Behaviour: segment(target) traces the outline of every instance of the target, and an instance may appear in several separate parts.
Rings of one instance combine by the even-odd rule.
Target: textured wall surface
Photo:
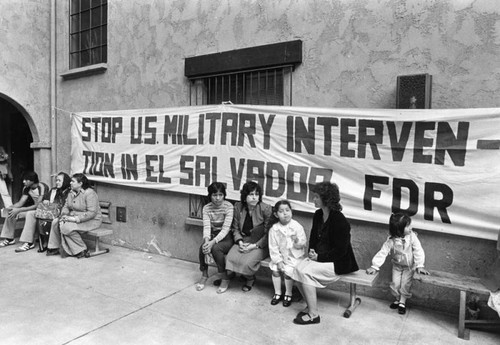
[[[156,1],[132,1],[110,1],[108,13],[108,60],[106,73],[69,80],[57,79],[58,120],[57,125],[58,170],[70,170],[70,112],[189,106],[189,82],[184,76],[184,58],[189,57],[299,39],[303,41],[303,63],[293,71],[293,106],[364,108],[394,108],[396,101],[396,76],[426,73],[433,75],[432,108],[500,107],[500,11],[496,0],[299,0],[277,1],[210,0]],[[0,92],[18,101],[33,118],[41,137],[48,137],[49,115],[48,103],[49,69],[49,8],[45,1],[9,1],[0,1]],[[202,231],[184,225],[189,199],[183,194],[147,191],[101,184],[97,187],[101,199],[112,201],[113,216],[116,205],[127,207],[127,223],[113,222],[113,243],[195,261]],[[420,238],[426,251],[428,268],[474,275],[482,274],[495,257],[494,242],[421,231]],[[353,245],[361,267],[367,267],[387,235],[386,225],[353,221]],[[57,1],[57,72],[68,71],[68,1]],[[457,306],[457,293],[418,285],[415,289],[414,303],[446,310]],[[362,289],[365,294],[390,299],[388,288],[390,265],[386,263],[377,289]],[[299,214],[297,218],[308,230],[311,215]]]
[[[40,0],[5,0],[0,2],[0,93],[18,103],[26,112],[28,117],[26,119],[31,128],[34,141],[50,142],[50,111],[49,107],[50,73],[49,65],[50,61],[50,9],[48,1]]]

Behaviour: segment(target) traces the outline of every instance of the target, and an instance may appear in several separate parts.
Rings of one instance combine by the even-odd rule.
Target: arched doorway
[[[22,191],[22,175],[25,171],[34,170],[34,153],[30,145],[33,141],[33,137],[28,123],[21,111],[14,103],[5,98],[0,95],[0,146],[3,146],[9,155],[9,166],[14,180],[7,181],[11,194],[13,202],[19,201]],[[2,208],[3,204],[0,197],[0,204]]]

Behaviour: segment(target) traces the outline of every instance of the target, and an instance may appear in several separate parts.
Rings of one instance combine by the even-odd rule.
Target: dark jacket
[[[335,274],[346,274],[359,270],[353,251],[351,244],[350,229],[350,225],[344,215],[339,211],[330,211],[327,221],[323,224],[323,211],[319,208],[314,214],[309,243],[309,249],[314,249],[318,255],[317,262],[334,262]]]

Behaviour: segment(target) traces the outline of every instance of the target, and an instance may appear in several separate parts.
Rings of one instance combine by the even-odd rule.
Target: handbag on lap
[[[59,204],[53,203],[45,204],[42,202],[40,202],[37,207],[35,211],[35,218],[45,220],[53,220],[53,219],[58,217],[60,212],[58,205]]]

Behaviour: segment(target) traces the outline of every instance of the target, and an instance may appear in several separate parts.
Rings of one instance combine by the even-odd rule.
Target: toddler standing
[[[366,270],[367,274],[373,274],[378,271],[384,262],[387,255],[391,252],[392,258],[392,282],[390,286],[392,294],[397,298],[390,306],[391,309],[398,309],[399,314],[406,314],[406,300],[412,296],[411,292],[414,270],[421,274],[430,274],[424,268],[425,254],[416,233],[412,231],[411,218],[403,214],[399,213],[390,215],[389,228],[390,235],[383,245],[380,251],[376,254],[372,260],[372,266]]]
[[[292,219],[292,210],[290,202],[286,200],[282,200],[277,202],[274,208],[274,216],[279,220],[271,228],[269,232],[269,249],[271,261],[269,266],[272,271],[272,279],[275,293],[271,301],[271,305],[277,305],[282,299],[284,308],[290,306],[292,302],[292,295],[293,281],[291,277],[296,264],[302,259],[306,257],[305,247],[307,240],[304,229],[298,222]],[[282,295],[281,279],[281,275],[284,275],[285,285],[286,292]]]

